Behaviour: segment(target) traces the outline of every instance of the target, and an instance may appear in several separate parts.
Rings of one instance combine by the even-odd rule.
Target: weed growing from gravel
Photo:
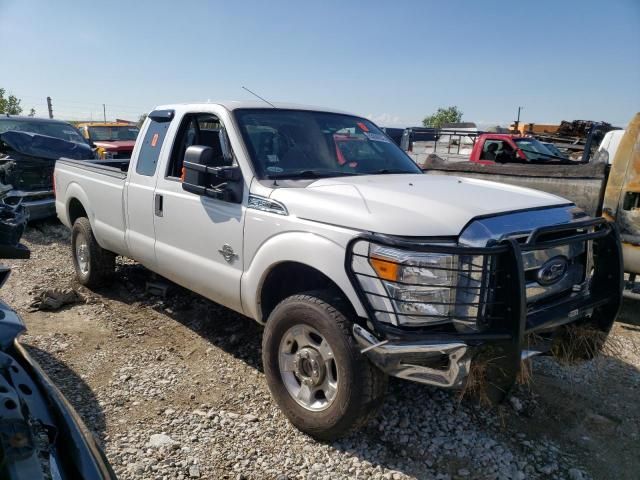
[[[555,358],[560,362],[566,364],[574,364],[586,360],[598,359],[603,355],[607,356],[618,357],[624,350],[624,346],[619,337],[613,334],[609,334],[591,326],[579,325],[570,325],[563,330],[562,334],[557,337],[552,346],[552,352]]]

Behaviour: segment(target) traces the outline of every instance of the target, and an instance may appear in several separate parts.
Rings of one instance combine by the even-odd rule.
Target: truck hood
[[[344,177],[318,180],[304,187],[280,188],[272,191],[271,198],[284,204],[291,215],[306,219],[360,230],[399,236],[458,236],[469,221],[475,217],[531,208],[552,207],[572,203],[560,197],[530,189],[470,178],[416,174],[375,175]]]
[[[94,144],[97,147],[101,147],[108,151],[132,151],[135,145],[135,141],[130,141],[95,141]]]

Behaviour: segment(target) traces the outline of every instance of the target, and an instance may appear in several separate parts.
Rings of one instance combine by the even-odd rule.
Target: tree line
[[[15,96],[11,94],[7,94],[6,90],[4,88],[0,88],[0,114],[18,115],[22,114],[23,110],[21,103],[21,99],[19,99]],[[36,112],[34,108],[31,108],[28,115],[32,117],[35,116]]]

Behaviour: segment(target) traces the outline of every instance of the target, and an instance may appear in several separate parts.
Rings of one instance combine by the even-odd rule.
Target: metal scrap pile
[[[587,137],[591,129],[595,125],[600,125],[604,131],[608,131],[613,128],[611,124],[604,122],[599,122],[584,120],[565,121],[563,120],[555,134],[559,136],[576,137]]]

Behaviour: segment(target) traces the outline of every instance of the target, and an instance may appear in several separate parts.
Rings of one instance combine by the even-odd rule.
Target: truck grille
[[[526,299],[528,310],[540,309],[547,301],[555,301],[564,296],[587,291],[589,278],[593,264],[593,240],[576,241],[580,236],[594,233],[595,227],[589,226],[582,228],[575,228],[569,225],[565,227],[557,227],[549,233],[545,234],[543,230],[525,235],[520,235],[514,238],[523,246],[521,255],[524,274]],[[536,248],[535,244],[544,244],[550,241],[554,243],[552,247],[546,248]]]
[[[535,304],[551,297],[571,292],[585,281],[586,273],[587,254],[586,241],[575,244],[570,244],[548,249],[523,252],[523,263],[525,278],[526,298],[529,305]]]

